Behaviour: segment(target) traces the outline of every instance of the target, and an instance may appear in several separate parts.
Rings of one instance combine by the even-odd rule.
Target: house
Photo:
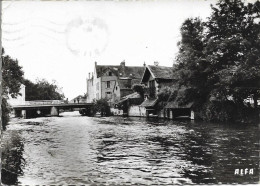
[[[131,89],[132,85],[136,83],[140,83],[145,67],[146,66],[126,66],[124,61],[117,65],[99,65],[95,62],[94,72],[91,77],[90,72],[87,81],[87,102],[91,102],[99,99],[104,98],[108,99],[110,106],[112,107],[123,97],[133,93],[133,90]]]
[[[16,98],[12,98],[9,94],[8,97],[9,97],[8,102],[11,106],[20,105],[24,105],[26,104],[25,99],[25,85],[22,84],[20,88],[19,94]]]
[[[154,65],[148,65],[145,69],[144,73],[141,80],[141,84],[144,84],[146,88],[146,92],[145,96],[146,98],[144,101],[140,106],[141,107],[145,107],[146,112],[146,116],[158,114],[156,109],[155,108],[157,104],[158,98],[157,100],[157,95],[162,88],[172,86],[175,82],[175,76],[173,71],[173,67],[169,67],[161,66],[158,65],[158,62],[155,62]]]
[[[115,108],[112,108],[111,110],[114,115],[123,115],[136,116],[140,116],[140,112],[139,105],[143,102],[143,98],[139,93],[135,92],[126,96],[122,97],[122,99],[117,102],[116,101]]]
[[[146,97],[144,101],[140,106],[140,107],[144,107],[146,109],[139,109],[141,110],[145,110],[145,114],[142,115],[151,116],[157,116],[171,119],[178,118],[187,118],[194,119],[193,104],[194,103],[190,103],[183,105],[178,105],[180,104],[176,101],[171,101],[167,102],[164,104],[158,103],[158,98],[157,96],[161,89],[165,87],[169,87],[174,85],[176,81],[176,76],[173,71],[174,67],[169,67],[159,66],[157,61],[156,63],[155,61],[155,65],[151,66],[152,65],[148,65],[145,70],[142,78],[141,83],[145,85],[147,90]]]

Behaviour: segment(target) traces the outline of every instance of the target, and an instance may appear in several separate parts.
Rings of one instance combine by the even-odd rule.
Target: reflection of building
[[[113,106],[115,102],[119,101],[123,97],[132,93],[133,93],[132,88],[131,90],[132,85],[136,83],[140,83],[141,78],[143,74],[145,67],[143,66],[126,66],[124,61],[119,64],[114,66],[112,65],[99,65],[95,62],[94,74],[93,72],[91,77],[90,72],[87,81],[87,102],[92,102],[95,98],[95,100],[103,98],[107,98],[111,106]]]
[[[9,95],[8,103],[12,106],[17,105],[25,105],[25,85],[22,84],[20,88],[19,95],[15,98],[13,98]]]

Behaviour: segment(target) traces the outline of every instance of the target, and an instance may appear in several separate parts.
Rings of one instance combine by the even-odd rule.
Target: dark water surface
[[[2,178],[4,183],[11,184],[47,185],[54,184],[104,184],[111,185],[118,184],[122,185],[139,184],[168,184],[229,183],[258,183],[259,179],[259,125],[217,124],[186,121],[154,120],[148,120],[144,118],[127,118],[117,117],[97,118],[83,117],[74,112],[72,113],[63,113],[61,117],[26,119],[13,119],[3,137],[3,161],[7,165],[3,165]],[[253,169],[253,175],[234,175],[236,169],[247,169]]]

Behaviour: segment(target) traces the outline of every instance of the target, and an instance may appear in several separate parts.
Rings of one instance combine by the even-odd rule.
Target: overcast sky
[[[141,2],[117,1],[102,2],[96,1],[3,1],[2,6],[3,10],[2,21],[2,43],[6,53],[12,57],[18,59],[19,63],[23,68],[26,78],[34,81],[37,78],[44,78],[50,81],[56,80],[58,85],[62,87],[66,97],[70,99],[86,92],[86,80],[89,72],[93,72],[95,60],[98,64],[107,65],[119,65],[121,61],[125,60],[126,65],[134,66],[143,65],[144,61],[149,65],[155,61],[159,61],[159,65],[168,66],[172,66],[175,57],[178,50],[177,43],[180,39],[180,27],[185,19],[198,16],[205,20],[211,13],[210,4],[215,4],[214,0],[173,0],[171,1],[145,1]]]

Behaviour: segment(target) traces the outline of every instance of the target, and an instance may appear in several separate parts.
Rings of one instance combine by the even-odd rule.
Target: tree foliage
[[[212,81],[210,83],[216,88],[212,94],[214,97],[218,91],[218,95],[222,100],[228,95],[232,95],[235,101],[239,104],[250,94],[257,94],[257,86],[259,89],[260,73],[259,69],[260,63],[260,35],[259,15],[260,11],[259,0],[253,4],[249,3],[246,5],[241,1],[227,1],[220,1],[216,7],[212,7],[213,12],[206,25],[207,32],[205,36],[207,44],[204,51],[207,57],[207,61],[209,62],[211,75],[210,77]]]
[[[2,96],[2,102],[1,106],[2,112],[2,126],[4,130],[9,120],[9,114],[11,110],[9,105],[7,101],[9,97],[15,98],[19,95],[20,87],[23,81],[23,75],[24,73],[21,66],[19,66],[18,61],[14,59],[12,59],[9,55],[5,55],[5,52],[3,48],[2,51],[1,55],[2,61],[2,91],[3,89]]]
[[[135,93],[136,92],[140,94],[143,99],[145,91],[145,86],[142,84],[134,84],[132,85],[132,89]]]
[[[2,73],[3,83],[2,81],[3,95],[4,97],[9,96],[10,96],[13,98],[17,97],[19,94],[20,88],[23,81],[23,77],[24,73],[21,66],[20,67],[16,58],[16,60],[12,59],[9,55],[5,55],[4,50],[2,52]]]
[[[54,81],[51,83],[44,79],[39,80],[38,78],[35,83],[29,80],[24,80],[24,83],[26,87],[26,99],[27,101],[34,100],[59,100],[64,99],[64,95],[61,90],[61,87],[60,89],[55,81]]]
[[[204,110],[205,112],[200,114],[202,118],[210,120],[219,120],[225,118],[225,120],[230,120],[234,119],[234,108],[241,108],[239,112],[244,109],[244,105],[243,101],[249,96],[253,96],[255,102],[254,104],[257,108],[257,99],[259,98],[260,88],[260,26],[259,22],[260,16],[260,2],[250,3],[245,4],[240,0],[235,1],[229,0],[220,0],[215,6],[211,6],[212,10],[211,16],[204,22],[197,18],[191,19],[187,19],[183,24],[181,28],[181,34],[182,38],[179,44],[179,53],[177,57],[177,66],[175,70],[178,75],[178,84],[179,88],[176,99],[179,103],[195,102],[195,108],[199,111]],[[214,110],[221,114],[207,114],[210,111]],[[227,108],[222,106],[227,104]]]
[[[204,45],[203,39],[204,35],[204,30],[202,21],[198,18],[194,19],[187,19],[183,24],[181,28],[181,33],[182,39],[179,44],[179,53],[177,57],[177,61],[178,65],[177,65],[175,70],[178,75],[178,79],[179,89],[177,98],[180,104],[184,103],[192,102],[194,99],[199,100],[205,97],[203,96],[208,92],[203,88],[207,79],[208,72],[204,70],[206,69],[208,65],[205,61],[205,58],[203,53]]]
[[[93,113],[96,114],[98,112],[100,112],[101,116],[107,116],[111,115],[110,111],[110,107],[108,102],[107,99],[101,98],[103,99],[94,100],[93,103]]]
[[[168,102],[174,100],[176,98],[177,94],[177,90],[173,87],[165,87],[163,88],[159,91],[157,95],[158,101],[164,102]]]

